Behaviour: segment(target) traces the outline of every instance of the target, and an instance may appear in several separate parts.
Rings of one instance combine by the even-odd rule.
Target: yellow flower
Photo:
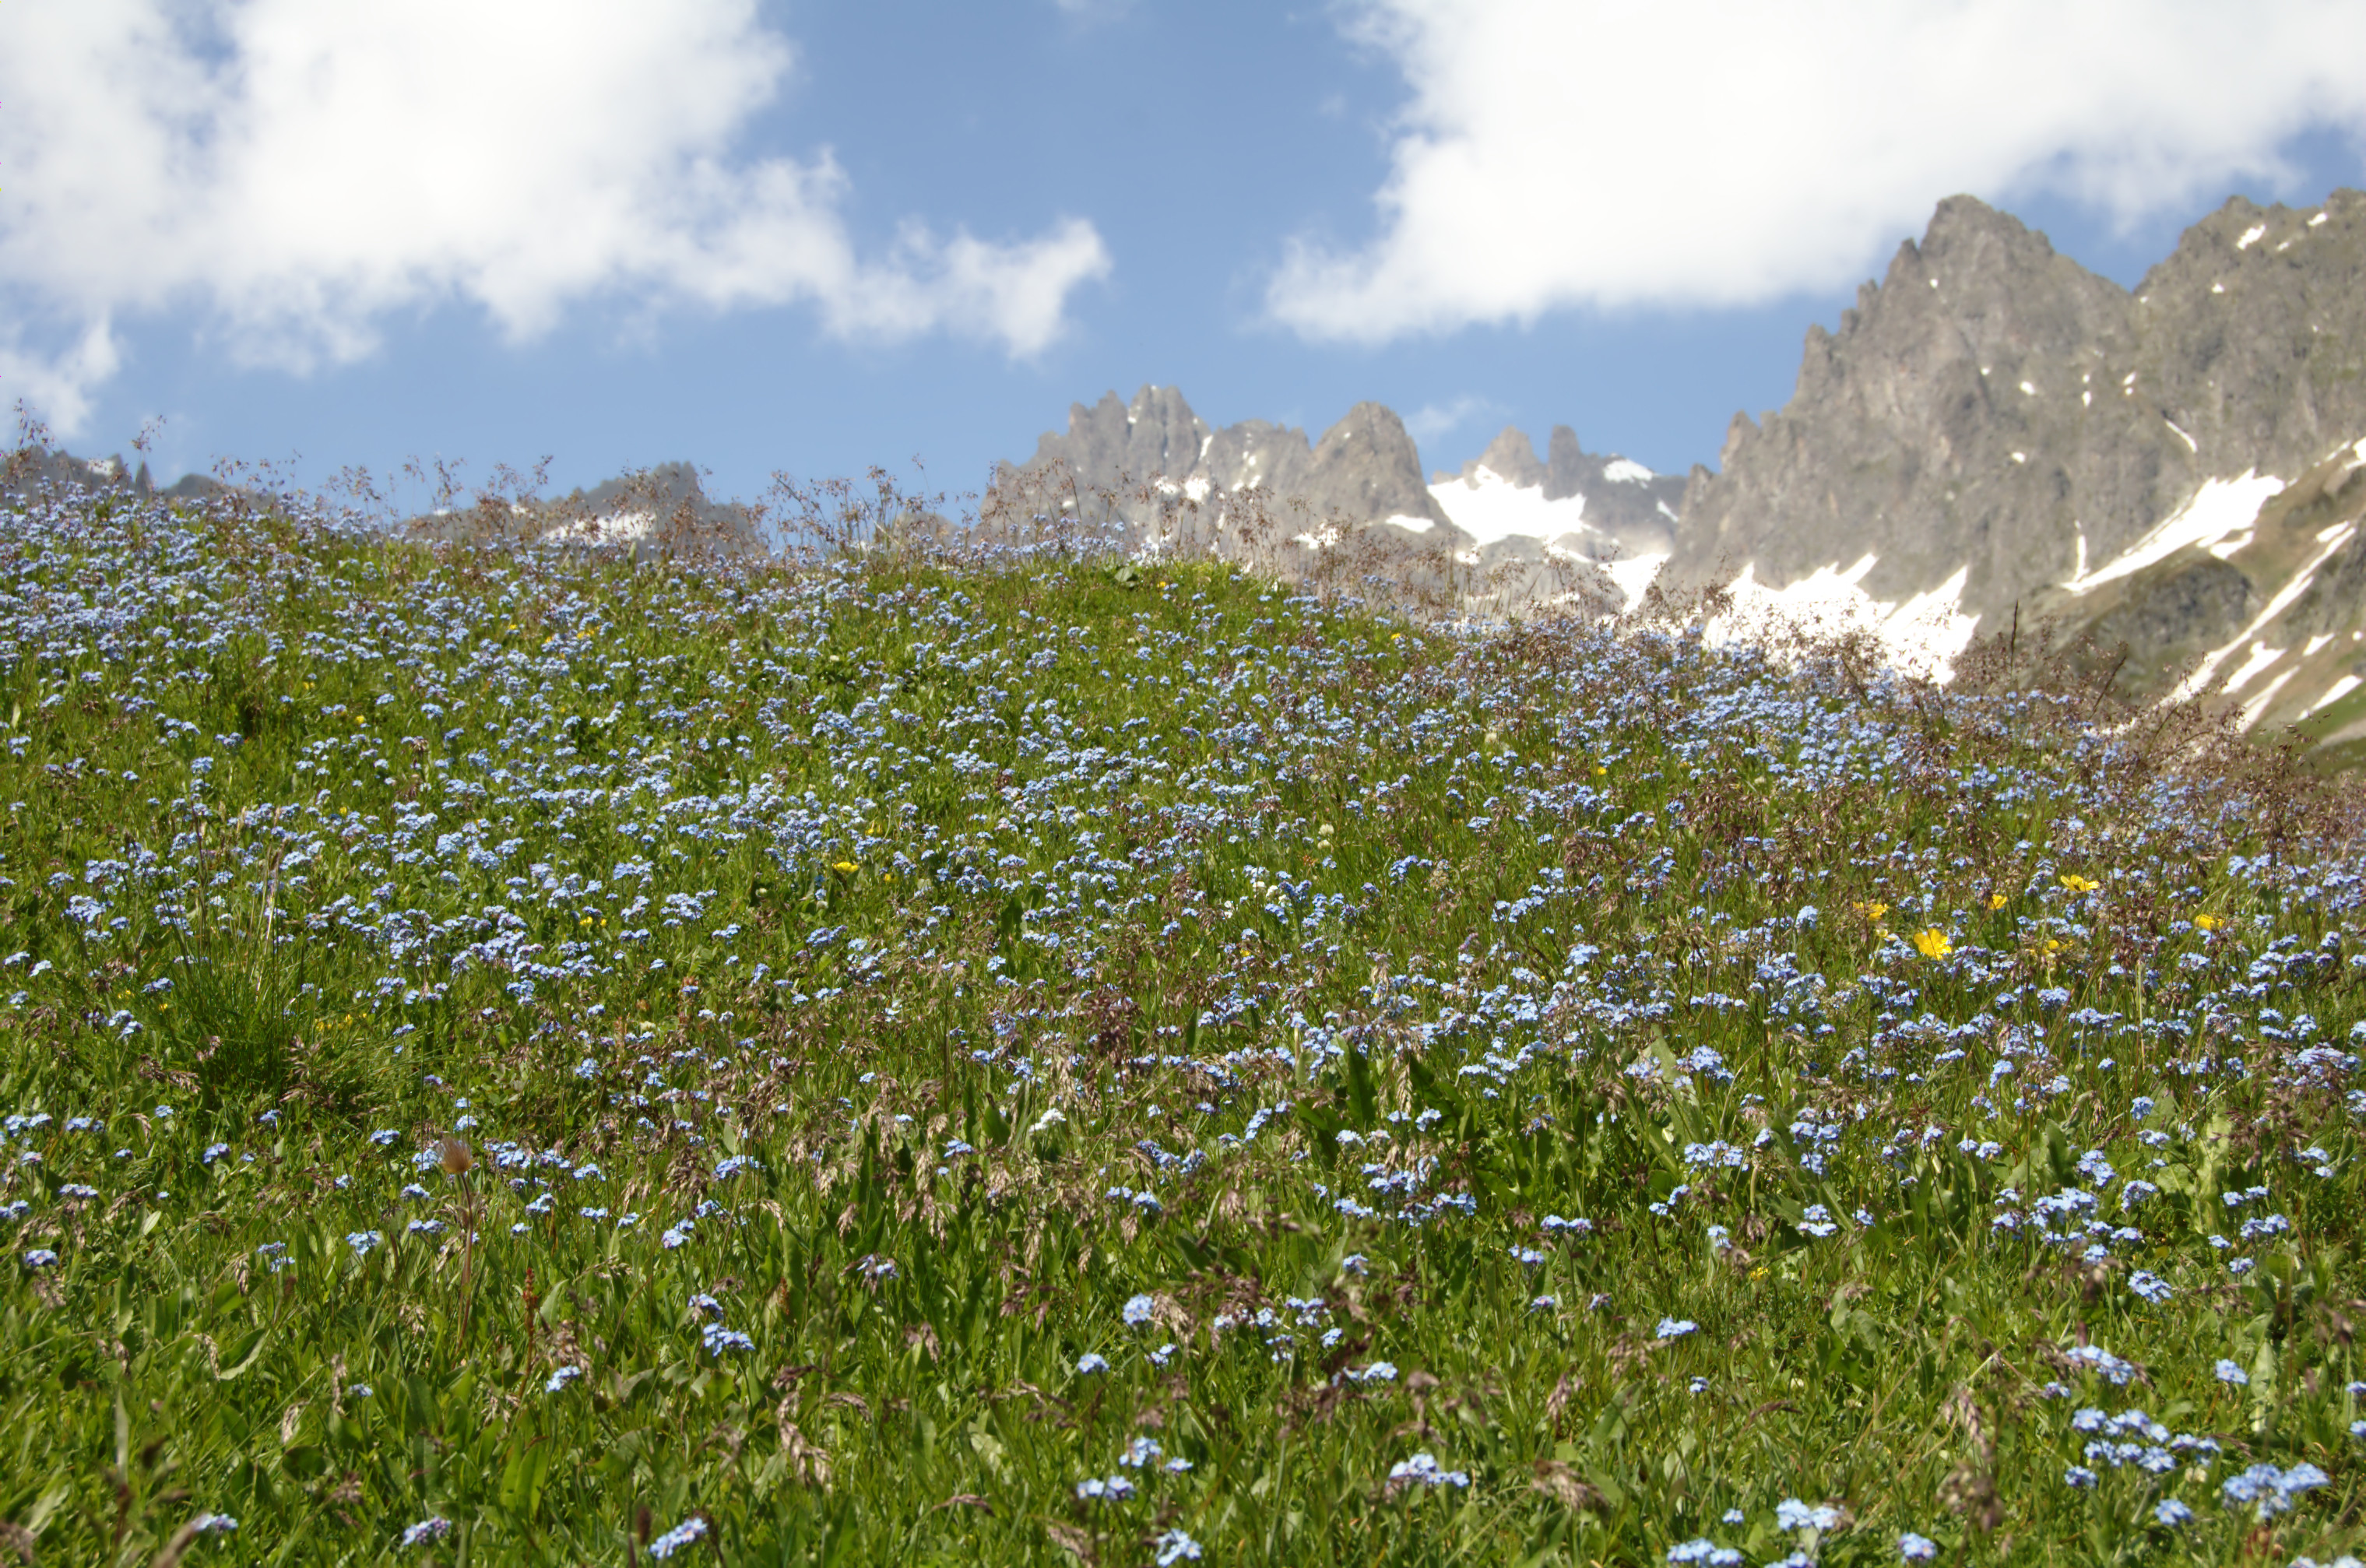
[[[1606,775],[1607,772],[1606,765],[1597,764],[1595,772],[1597,776]]]
[[[1953,949],[1946,933],[1933,927],[1918,933],[1912,938],[1915,947],[1927,958],[1936,960],[1947,956]]]
[[[2206,913],[2195,916],[2192,923],[2199,929],[2205,931],[2212,931],[2220,928],[2224,922],[2219,917]]]
[[[2076,874],[2065,874],[2060,877],[2061,886],[2073,894],[2084,894],[2097,890],[2100,886],[2097,882]]]
[[[1887,911],[1889,907],[1885,901],[1853,901],[1852,908],[1856,914],[1869,921],[1879,921]]]
[[[840,861],[833,864],[832,869],[842,875],[853,875],[859,869],[858,864],[850,861]]]
[[[2009,902],[2007,895],[2000,892],[1993,892],[1988,897],[1987,906],[1991,911],[2002,908]]]

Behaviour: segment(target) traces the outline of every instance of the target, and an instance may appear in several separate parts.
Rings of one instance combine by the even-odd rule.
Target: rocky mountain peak
[[[2126,367],[2137,374],[2136,392],[2173,423],[2202,477],[2225,477],[2252,468],[2290,479],[2313,467],[2366,423],[2366,193],[2336,190],[2321,209],[2263,208],[2237,197],[2186,231],[2176,252],[2149,271],[2136,288],[2130,310],[2141,351]]]
[[[2232,202],[2197,225],[2134,294],[2060,256],[2040,232],[1968,196],[1942,202],[1921,241],[1901,244],[1882,281],[1865,285],[1835,330],[1809,329],[1794,398],[1761,425],[1737,416],[1718,473],[1696,468],[1685,495],[1673,570],[1690,578],[1748,564],[1761,583],[1781,583],[1874,558],[1860,585],[1876,599],[1895,603],[1936,590],[1962,571],[1955,600],[1964,614],[1985,618],[2135,544],[2209,480],[2256,468],[2296,476],[2366,418],[2366,390],[2356,372],[2366,305],[2358,268],[2366,199],[2342,191],[2317,214]]]
[[[1538,458],[1528,434],[1509,424],[1491,443],[1479,457],[1465,463],[1459,477],[1467,482],[1474,479],[1480,469],[1484,468],[1519,487],[1545,487],[1548,479],[1548,466]]]
[[[1127,403],[1110,391],[1095,405],[1072,404],[1067,431],[1041,435],[1034,456],[1014,475],[1045,474],[1062,464],[1081,486],[1116,491],[1115,510],[1131,524],[1154,522],[1162,502],[1144,488],[1162,486],[1200,501],[1256,485],[1278,503],[1299,505],[1318,519],[1335,512],[1358,522],[1404,516],[1436,525],[1448,521],[1423,483],[1417,451],[1400,417],[1379,402],[1360,402],[1313,442],[1301,429],[1252,420],[1216,430],[1194,412],[1177,388],[1145,386]]]

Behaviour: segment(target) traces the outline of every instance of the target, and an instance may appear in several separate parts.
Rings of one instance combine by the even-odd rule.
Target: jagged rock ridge
[[[8,455],[4,467],[0,467],[0,496],[28,496],[48,490],[64,491],[78,487],[94,492],[125,486],[141,498],[158,493],[168,498],[195,500],[217,493],[230,488],[212,477],[190,472],[161,491],[153,484],[148,464],[143,460],[135,471],[128,469],[120,455],[93,459],[79,458],[62,450],[31,446]]]
[[[1096,405],[1072,404],[1067,431],[1044,433],[1028,464],[1003,468],[1002,483],[1020,485],[1063,477],[1074,482],[1079,507],[1106,510],[1136,529],[1172,528],[1178,505],[1207,513],[1220,550],[1225,513],[1250,486],[1258,487],[1301,546],[1322,550],[1334,537],[1324,525],[1344,522],[1376,559],[1448,592],[1465,609],[1500,611],[1572,594],[1592,603],[1625,603],[1670,548],[1683,482],[1614,455],[1587,454],[1568,426],[1555,426],[1541,461],[1526,434],[1510,427],[1459,475],[1440,473],[1423,485],[1417,450],[1398,416],[1379,403],[1361,402],[1314,443],[1297,429],[1256,420],[1217,429],[1198,416],[1177,388],[1144,386],[1129,403],[1108,392]]]
[[[698,468],[686,461],[672,461],[628,471],[588,490],[579,489],[555,500],[489,490],[466,504],[453,504],[402,520],[398,528],[411,536],[433,541],[544,545],[570,549],[620,550],[641,561],[670,554],[760,554],[769,545],[754,512],[737,502],[714,502],[704,494]]]
[[[1811,327],[1794,399],[1761,424],[1737,414],[1717,471],[1696,467],[1687,487],[1671,572],[1698,579],[1729,561],[1774,583],[1874,556],[1864,589],[1889,602],[1932,591],[1963,570],[1962,610],[1985,619],[2127,549],[2191,498],[2204,481],[2255,471],[2293,478],[2366,429],[2366,197],[2342,190],[2315,213],[2235,201],[2196,225],[2132,293],[2056,254],[2042,234],[1966,196],[1942,203],[1921,243],[1902,244],[1881,284],[1866,284],[1836,333]]]
[[[442,508],[403,520],[396,526],[414,537],[443,541],[502,539],[580,548],[619,547],[642,559],[665,551],[691,548],[743,552],[765,547],[757,518],[748,506],[706,498],[696,466],[678,460],[631,472],[554,500],[513,500],[489,493],[466,505]],[[25,497],[46,491],[126,490],[137,497],[197,500],[237,492],[261,504],[272,504],[273,496],[201,474],[187,474],[168,487],[155,487],[145,462],[130,473],[120,457],[80,458],[60,448],[28,447],[9,455],[0,472],[0,496]]]
[[[1854,566],[1856,590],[1887,605],[1917,599],[1954,615],[1958,636],[2000,630],[2019,609],[2060,617],[2066,632],[2130,649],[2125,679],[2165,691],[2195,666],[2243,677],[2244,664],[2281,652],[2278,595],[2317,593],[2309,576],[2335,563],[2283,549],[2272,520],[2304,509],[2261,504],[2290,482],[2347,473],[2351,444],[2366,434],[2366,194],[2339,189],[2320,209],[2262,208],[2238,197],[2193,226],[2131,292],[2056,254],[2042,234],[1966,196],[1941,204],[1921,243],[1902,244],[1880,284],[1867,283],[1834,333],[1810,328],[1793,400],[1760,422],[1736,415],[1717,471],[1696,467],[1687,486],[1668,577],[1696,582],[1740,567],[1774,589]],[[2284,705],[2246,707],[2255,722],[2282,722],[2345,694],[2324,671],[2283,692]],[[2352,619],[2311,637],[2355,640]]]
[[[1397,415],[1378,402],[1359,402],[1313,443],[1302,430],[1255,419],[1216,430],[1195,413],[1177,388],[1144,386],[1129,404],[1110,391],[1092,406],[1072,404],[1067,431],[1042,434],[1033,457],[1016,471],[1021,475],[1047,473],[1061,464],[1081,488],[1112,492],[1119,513],[1133,524],[1152,524],[1162,509],[1156,499],[1137,492],[1162,483],[1197,502],[1211,502],[1256,485],[1282,505],[1295,503],[1314,520],[1335,515],[1357,522],[1380,522],[1399,516],[1436,525],[1449,522],[1423,484],[1417,450]]]

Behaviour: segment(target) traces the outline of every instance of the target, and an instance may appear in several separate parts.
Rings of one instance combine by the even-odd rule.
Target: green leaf
[[[234,1343],[232,1348],[223,1355],[223,1367],[216,1375],[219,1382],[232,1381],[240,1377],[252,1367],[261,1352],[268,1334],[264,1328],[254,1328]]]

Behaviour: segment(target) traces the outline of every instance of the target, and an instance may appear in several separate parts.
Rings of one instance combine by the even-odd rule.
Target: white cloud
[[[6,396],[12,425],[19,412],[60,434],[78,434],[86,427],[91,412],[91,392],[112,377],[120,364],[120,353],[108,321],[103,317],[87,324],[74,345],[54,356],[24,347],[19,342],[0,343],[0,396]]]
[[[371,353],[389,316],[473,301],[513,338],[546,332],[575,304],[602,297],[728,310],[804,303],[837,335],[889,340],[943,331],[1031,355],[1059,334],[1071,290],[1110,270],[1110,255],[1090,224],[1068,219],[1038,237],[1007,244],[908,225],[884,255],[859,255],[842,216],[848,180],[827,149],[804,161],[750,152],[742,144],[752,118],[776,97],[794,62],[789,42],[761,24],[753,0],[40,0],[0,7],[0,308],[63,337],[143,312],[195,306],[235,357],[299,370]],[[62,430],[114,362],[86,348],[55,361],[0,353],[0,388],[43,398]]]
[[[2273,183],[2285,174],[2277,149],[2297,131],[2330,124],[2366,133],[2366,8],[2350,0],[1807,0],[1781,6],[1691,0],[1354,0],[1349,30],[1395,59],[1413,95],[1396,129],[1392,174],[1378,196],[1380,234],[1360,251],[1295,243],[1268,289],[1271,314],[1311,338],[1376,341],[1579,306],[1729,306],[1847,283],[1925,222],[1936,200],[1961,190],[2002,198],[2044,187],[2130,219],[2248,181]]]
[[[1470,420],[1493,412],[1498,406],[1492,400],[1464,393],[1446,402],[1426,404],[1405,417],[1403,422],[1408,432],[1419,444],[1433,441],[1466,425]]]

